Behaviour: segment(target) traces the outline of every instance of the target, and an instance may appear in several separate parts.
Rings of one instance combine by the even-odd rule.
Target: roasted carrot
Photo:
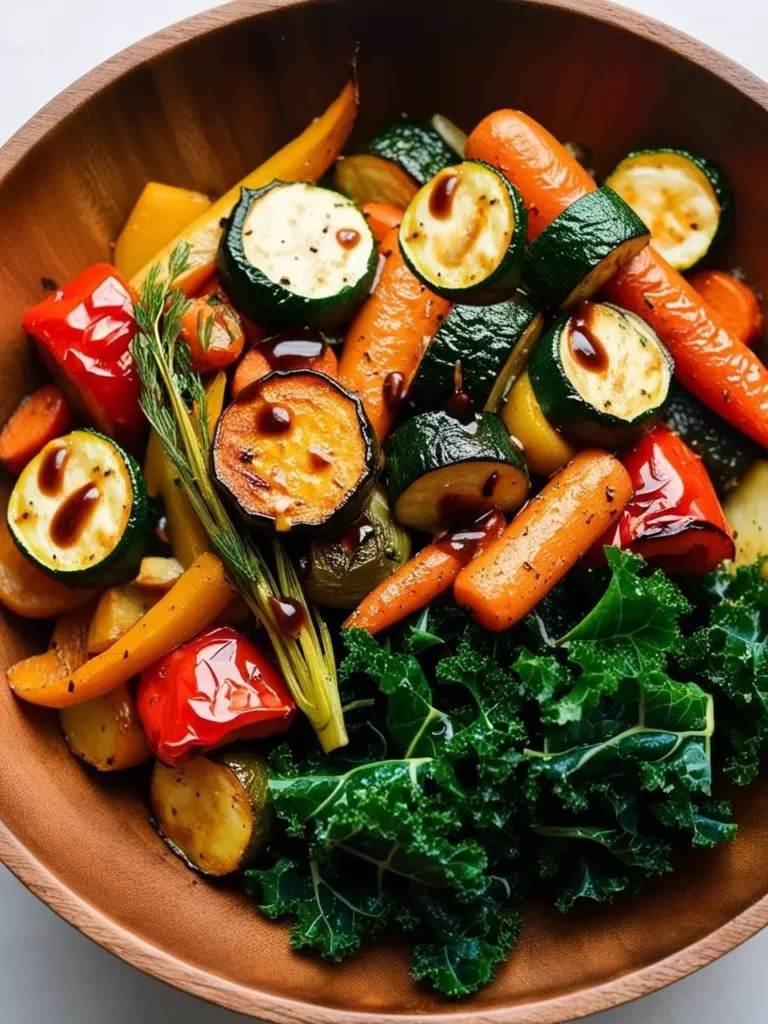
[[[680,381],[716,413],[762,445],[768,447],[768,370],[737,336],[715,316],[693,287],[649,245],[622,269],[604,286],[605,298],[641,316],[659,335],[672,355]],[[467,159],[482,159],[501,170],[519,188],[529,212],[529,237],[534,237],[568,206],[597,187],[592,179],[555,138],[528,116],[517,111],[503,110],[487,116],[468,137]]]
[[[381,246],[390,230],[399,226],[404,213],[403,209],[388,203],[380,202],[370,202],[364,204],[361,208],[377,241]]]
[[[504,517],[498,510],[492,510],[471,526],[428,545],[366,596],[344,624],[345,628],[359,628],[375,635],[422,608],[451,587],[466,564],[489,543],[500,536],[506,524]]]
[[[316,358],[305,358],[297,357],[292,361],[290,357],[276,360],[268,358],[264,347],[256,345],[246,353],[236,367],[232,382],[232,396],[236,399],[247,386],[278,368],[287,369],[310,368],[334,378],[338,376],[338,361],[332,346],[324,345]]]
[[[763,316],[759,300],[753,289],[743,281],[731,274],[724,271],[713,269],[703,269],[689,278],[690,283],[723,323],[746,345],[752,344],[761,333],[763,325]]]
[[[17,475],[33,457],[37,455],[48,442],[70,431],[73,424],[71,411],[63,392],[53,384],[44,386],[22,401],[0,432],[0,461],[12,474]]]
[[[433,294],[409,270],[400,252],[396,228],[386,236],[381,252],[385,261],[375,288],[359,310],[347,331],[339,368],[339,378],[342,384],[361,397],[367,414],[379,439],[385,438],[397,414],[398,404],[410,385],[426,346],[450,308],[449,302]]]
[[[521,111],[506,109],[493,112],[480,122],[468,138],[465,158],[483,160],[500,170],[520,191],[528,211],[528,240],[532,240],[565,209],[584,195],[596,188],[595,182],[589,174],[552,134],[537,122]]]
[[[241,318],[231,305],[215,293],[206,297],[199,297],[191,300],[181,319],[180,337],[189,346],[193,367],[199,372],[205,374],[228,366],[240,357],[245,343],[245,336]]]
[[[459,574],[454,587],[455,599],[460,606],[467,607],[482,627],[495,632],[506,630],[523,619],[588,550],[623,510],[633,493],[630,477],[619,461],[601,450],[586,450],[579,453],[528,503],[497,540],[493,542]]]

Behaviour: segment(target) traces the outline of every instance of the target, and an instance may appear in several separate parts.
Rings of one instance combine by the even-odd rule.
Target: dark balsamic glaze
[[[38,488],[42,494],[51,497],[57,495],[61,490],[65,468],[69,457],[69,448],[59,446],[48,449],[39,466],[37,478]]]
[[[70,547],[77,542],[91,517],[101,496],[98,487],[92,483],[86,483],[66,498],[58,508],[52,519],[49,532],[52,541],[57,547],[62,548]]]
[[[290,431],[292,423],[292,419],[290,411],[283,406],[276,404],[266,403],[260,411],[258,415],[258,428],[262,433],[269,434],[281,434]]]
[[[344,248],[349,250],[355,248],[361,240],[361,235],[357,230],[348,228],[341,228],[336,233],[336,238],[339,244]]]
[[[405,378],[403,374],[397,371],[392,371],[386,375],[383,382],[382,391],[385,404],[390,410],[396,410],[399,406],[404,396],[405,388]]]
[[[432,216],[437,219],[445,219],[450,215],[457,186],[459,182],[459,175],[447,173],[440,177],[431,192],[429,200],[429,209]]]
[[[608,365],[608,354],[593,329],[593,316],[594,304],[586,301],[578,303],[572,315],[569,344],[573,357],[584,369],[595,372],[604,372]]]
[[[306,624],[306,614],[302,605],[295,599],[288,597],[276,597],[272,596],[269,600],[279,628],[286,636],[296,639]]]

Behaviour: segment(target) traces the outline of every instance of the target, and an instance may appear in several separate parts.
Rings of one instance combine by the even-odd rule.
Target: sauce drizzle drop
[[[403,398],[405,389],[405,377],[401,372],[393,371],[386,375],[383,382],[382,391],[385,404],[390,410],[394,410],[398,408]]]
[[[297,638],[306,624],[306,616],[303,606],[295,599],[283,596],[279,597],[270,596],[269,600],[279,628],[286,635],[292,638]]]
[[[455,173],[446,173],[437,180],[432,189],[429,200],[429,209],[432,216],[437,219],[445,219],[450,215],[457,186],[459,182],[459,176]]]
[[[38,471],[37,479],[38,487],[42,494],[51,497],[56,495],[60,492],[63,482],[64,471],[69,457],[69,448],[62,446],[49,448],[41,461]]]
[[[276,404],[266,403],[258,415],[258,428],[262,433],[271,434],[281,434],[290,431],[292,424],[292,419],[290,411],[283,406]]]
[[[597,372],[603,372],[607,369],[609,361],[608,354],[593,329],[593,316],[594,304],[583,300],[577,305],[571,317],[569,343],[571,352],[575,361],[586,370]]]
[[[365,513],[346,526],[340,535],[339,540],[341,546],[347,555],[352,555],[367,541],[375,534],[375,530]]]
[[[296,330],[291,332],[273,335],[258,344],[257,349],[266,359],[272,370],[290,370],[307,368],[323,356],[326,348],[326,342],[322,337],[308,330]]]
[[[357,246],[361,239],[361,235],[357,230],[349,228],[341,228],[336,233],[336,238],[339,244],[346,249],[352,249]]]
[[[51,521],[49,532],[52,541],[58,548],[67,548],[76,543],[94,512],[101,495],[98,487],[90,482],[85,484],[66,498],[58,508]]]

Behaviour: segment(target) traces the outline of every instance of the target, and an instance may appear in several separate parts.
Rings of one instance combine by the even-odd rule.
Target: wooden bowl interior
[[[17,325],[23,309],[41,298],[41,276],[63,282],[93,261],[110,258],[110,246],[143,184],[151,178],[218,194],[301,128],[339,89],[356,42],[360,41],[361,138],[402,110],[421,117],[440,110],[467,128],[495,106],[517,106],[533,114],[560,137],[592,145],[599,173],[633,146],[665,143],[686,146],[719,160],[734,185],[738,205],[737,258],[759,289],[768,293],[768,129],[768,113],[715,75],[646,39],[566,10],[528,4],[475,0],[469,22],[466,4],[422,0],[415,18],[413,0],[343,1],[285,8],[246,18],[241,4],[233,24],[195,38],[132,70],[75,109],[10,171],[0,185],[0,364],[0,422],[38,376],[38,368]],[[499,1010],[499,1019],[551,1020],[546,1001],[573,994],[567,1017],[599,1007],[588,992],[647,967],[704,938],[758,901],[768,889],[768,789],[758,784],[737,802],[742,831],[735,845],[687,856],[682,871],[609,909],[589,909],[566,917],[537,905],[526,908],[524,940],[497,980],[468,1004],[444,1004],[410,982],[395,938],[334,969],[290,952],[284,927],[265,922],[233,888],[210,885],[186,870],[149,828],[144,777],[100,780],[68,755],[54,715],[22,706],[0,687],[4,742],[0,747],[0,817],[14,837],[71,892],[135,938],[211,976],[211,996],[226,1002],[228,982],[253,992],[236,1002],[241,1008],[305,1022],[320,1019],[322,1007],[361,1014],[473,1014]],[[40,647],[41,629],[7,615],[0,622],[1,667]],[[258,993],[314,1005],[267,1012]]]

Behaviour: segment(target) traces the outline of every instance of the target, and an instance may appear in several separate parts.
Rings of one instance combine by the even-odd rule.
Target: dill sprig
[[[276,575],[251,539],[238,531],[213,484],[210,473],[211,444],[205,390],[199,375],[192,367],[188,345],[179,342],[181,319],[188,307],[188,299],[172,284],[188,266],[190,246],[181,243],[171,252],[166,269],[156,263],[148,273],[134,310],[139,330],[131,348],[142,385],[141,406],[211,542],[212,549],[224,560],[231,581],[269,635],[281,670],[299,708],[309,718],[326,752],[348,743],[338,692],[335,661],[329,630],[317,611],[308,606],[291,560],[278,540],[271,541]],[[276,619],[273,601],[286,597],[299,602],[305,613],[305,625],[296,639],[286,636]]]

